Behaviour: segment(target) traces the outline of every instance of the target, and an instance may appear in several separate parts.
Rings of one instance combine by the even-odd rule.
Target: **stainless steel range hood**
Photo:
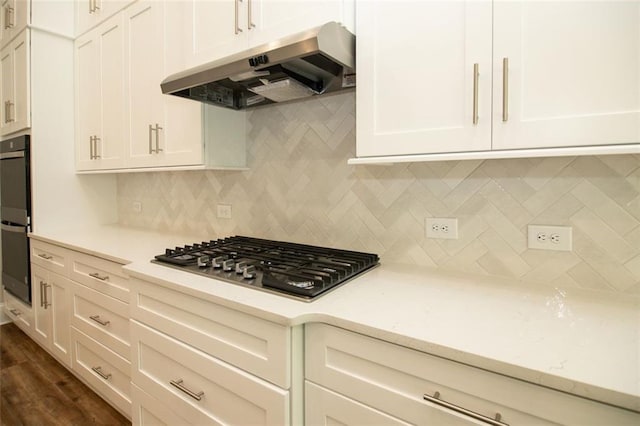
[[[218,60],[170,76],[161,83],[162,92],[195,100],[214,105],[238,110],[281,102],[289,101],[351,88],[355,86],[355,36],[338,23],[331,22],[319,27],[294,35]]]

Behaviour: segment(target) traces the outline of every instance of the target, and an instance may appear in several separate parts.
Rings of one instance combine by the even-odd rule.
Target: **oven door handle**
[[[25,151],[14,151],[10,152],[0,153],[0,160],[6,159],[23,158],[25,157]]]
[[[5,231],[17,233],[25,233],[26,235],[26,227],[21,225],[15,226],[17,225],[10,225],[2,224],[1,223],[0,228],[1,229]]]

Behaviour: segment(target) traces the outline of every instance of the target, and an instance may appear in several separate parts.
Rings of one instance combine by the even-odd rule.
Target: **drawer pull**
[[[106,374],[102,371],[102,367],[100,366],[96,366],[98,367],[92,367],[92,370],[101,377],[106,380],[109,380],[112,376],[110,373]]]
[[[9,309],[9,312],[15,316],[20,316],[22,314],[19,310],[15,309]]]
[[[494,419],[459,406],[446,401],[440,399],[440,394],[437,390],[433,396],[425,394],[423,395],[423,399],[427,401],[437,405],[451,410],[488,424],[494,426],[509,426],[508,424],[501,421],[501,414],[497,412]]]
[[[204,395],[204,391],[197,392],[197,393],[187,388],[183,385],[183,380],[181,379],[177,379],[179,380],[171,380],[170,383],[172,385],[188,395],[194,399],[198,401],[200,401]]]
[[[105,281],[109,279],[109,276],[107,275],[100,275],[99,273],[96,272],[92,273],[91,273],[88,275],[94,278],[98,279],[102,281]]]
[[[53,256],[52,256],[44,253],[40,253],[39,255],[38,253],[38,256],[46,260],[50,260],[53,259]]]
[[[110,324],[110,321],[106,320],[107,321],[101,320],[99,315],[93,315],[95,316],[90,316],[89,318],[94,321],[103,326],[106,326]]]

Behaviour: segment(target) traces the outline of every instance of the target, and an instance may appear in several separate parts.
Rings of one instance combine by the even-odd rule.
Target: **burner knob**
[[[172,249],[167,248],[165,251],[165,255],[168,256],[170,256],[174,254],[176,252]]]
[[[205,255],[203,256],[199,256],[197,259],[197,266],[203,268],[201,267],[206,267],[210,265],[210,260],[211,260],[210,256]]]
[[[239,261],[235,266],[235,270],[237,274],[243,274],[243,270],[248,266],[248,263],[245,261]]]
[[[251,279],[255,278],[256,274],[256,268],[254,265],[250,265],[246,267],[245,267],[243,271],[243,278],[246,279]]]
[[[217,256],[219,257],[214,257],[212,260],[212,265],[213,267],[218,269],[223,267],[223,262],[228,259],[228,256]]]
[[[222,267],[223,271],[228,272],[232,271],[235,263],[233,259],[228,259],[224,261],[223,260]]]

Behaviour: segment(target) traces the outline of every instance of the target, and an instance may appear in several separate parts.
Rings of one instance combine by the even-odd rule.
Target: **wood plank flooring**
[[[7,426],[32,425],[131,425],[129,421],[92,391],[12,323],[0,326],[0,425]]]

